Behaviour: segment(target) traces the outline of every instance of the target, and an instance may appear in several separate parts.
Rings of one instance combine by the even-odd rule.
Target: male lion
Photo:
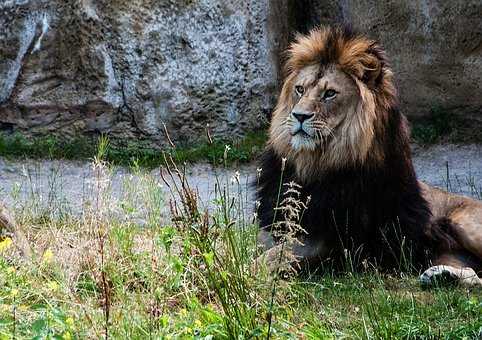
[[[272,118],[267,146],[261,160],[262,173],[259,180],[258,194],[261,234],[276,240],[277,236],[272,229],[282,218],[275,208],[283,194],[280,179],[285,183],[295,182],[301,185],[299,200],[304,201],[310,196],[308,207],[303,213],[300,224],[304,231],[296,235],[299,241],[293,247],[292,252],[305,266],[318,267],[328,260],[336,266],[348,253],[360,264],[369,262],[381,268],[396,269],[407,262],[416,267],[433,265],[420,276],[422,284],[432,284],[438,279],[453,279],[465,285],[481,285],[482,281],[475,272],[482,271],[482,202],[442,191],[417,181],[412,162],[406,118],[399,111],[392,73],[383,50],[378,43],[343,27],[323,28],[312,30],[307,36],[298,36],[287,51],[286,78]]]

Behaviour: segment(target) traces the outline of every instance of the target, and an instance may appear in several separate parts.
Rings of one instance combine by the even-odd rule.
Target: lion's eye
[[[326,90],[323,95],[323,99],[325,100],[329,100],[335,98],[337,94],[337,91],[330,89],[328,90]]]
[[[298,96],[302,96],[304,93],[304,87],[300,85],[296,86],[295,87],[295,91]]]

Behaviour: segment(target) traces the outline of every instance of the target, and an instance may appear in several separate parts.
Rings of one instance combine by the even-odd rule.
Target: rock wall
[[[148,140],[157,145],[164,143],[164,123],[176,141],[194,141],[204,134],[207,124],[214,135],[229,137],[237,136],[263,125],[274,104],[280,79],[281,51],[287,46],[295,31],[303,32],[320,23],[349,22],[380,41],[386,48],[396,74],[404,112],[412,116],[423,116],[436,106],[469,117],[480,118],[482,110],[482,2],[478,0],[417,0],[409,1],[341,0],[337,1],[317,0],[3,0],[0,5],[0,130],[39,134],[55,133],[64,136],[108,132],[115,138]]]
[[[344,22],[352,24],[355,28],[380,41],[386,50],[394,70],[401,101],[401,107],[405,114],[412,117],[428,116],[434,109],[453,112],[466,118],[482,120],[482,0],[392,0],[388,1],[368,0],[281,0],[279,5],[289,23],[286,27],[286,34],[295,30],[304,32],[321,23],[328,24]]]
[[[0,125],[5,130],[19,130],[33,134],[57,133],[69,136],[90,133],[108,132],[117,138],[146,138],[156,143],[164,141],[164,123],[174,140],[194,140],[204,133],[208,124],[213,134],[233,137],[260,126],[261,119],[272,109],[276,87],[276,65],[270,49],[268,26],[268,1],[202,0],[6,0],[0,6]]]

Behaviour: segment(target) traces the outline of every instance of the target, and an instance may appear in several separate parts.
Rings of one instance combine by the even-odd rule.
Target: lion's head
[[[387,121],[390,110],[396,103],[396,95],[392,80],[392,73],[387,64],[384,53],[377,43],[344,27],[322,28],[312,30],[307,36],[298,36],[287,51],[286,76],[278,102],[271,122],[269,143],[278,155],[286,158],[295,165],[298,173],[302,178],[306,178],[319,171],[342,168],[348,165],[363,164],[369,160],[376,162],[383,160],[384,152],[379,140]]]

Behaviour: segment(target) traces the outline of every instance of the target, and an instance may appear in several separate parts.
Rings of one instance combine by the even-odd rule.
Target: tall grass
[[[289,266],[295,263],[289,248],[294,244],[293,234],[300,231],[298,222],[309,203],[296,200],[297,184],[281,187],[277,214],[283,217],[278,229],[291,231],[278,235],[282,242],[272,267],[266,259],[257,238],[256,212],[248,207],[256,206],[246,187],[250,181],[237,173],[226,177],[220,170],[212,189],[214,196],[209,202],[203,202],[198,191],[189,180],[187,167],[165,153],[162,168],[155,172],[147,172],[135,164],[123,178],[120,193],[114,193],[113,179],[117,170],[104,159],[109,144],[102,140],[88,177],[76,183],[63,183],[61,170],[51,172],[49,195],[43,195],[35,187],[36,168],[26,170],[26,182],[18,184],[30,190],[14,190],[12,208],[32,247],[33,255],[28,260],[17,251],[7,236],[0,239],[0,338],[88,338],[151,339],[175,338],[188,339],[304,338],[313,339],[352,338],[402,338],[421,339],[477,337],[482,327],[482,297],[479,292],[456,288],[421,291],[415,276],[382,274],[368,267],[365,272],[354,272],[347,266],[347,274],[334,275],[330,273],[306,278],[287,275]],[[61,194],[66,185],[85,186],[81,211],[71,208]],[[230,148],[225,148],[223,159],[229,157]]]

